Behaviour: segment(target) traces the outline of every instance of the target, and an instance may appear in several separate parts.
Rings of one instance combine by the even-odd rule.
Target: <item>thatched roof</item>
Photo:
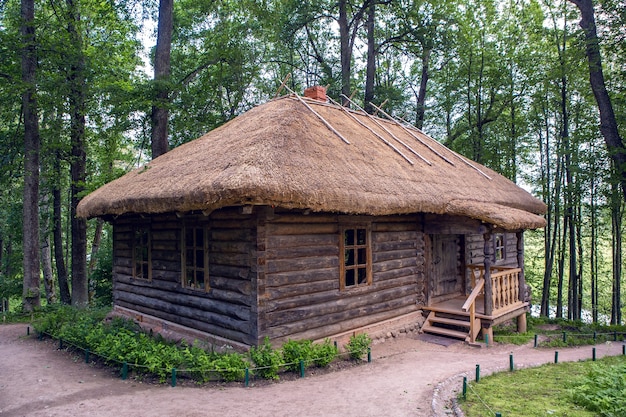
[[[133,171],[93,192],[80,202],[76,213],[82,218],[133,213],[187,212],[197,210],[209,211],[227,206],[244,205],[271,205],[279,207],[354,214],[385,215],[423,212],[467,216],[510,230],[544,227],[545,204],[504,177],[451,151],[415,128],[406,128],[390,120],[372,117],[318,101],[286,96],[256,107],[220,127],[153,160],[143,168]]]

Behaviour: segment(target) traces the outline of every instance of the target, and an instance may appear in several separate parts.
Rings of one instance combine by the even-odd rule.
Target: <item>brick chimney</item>
[[[304,91],[304,97],[308,98],[325,102],[327,101],[326,91],[325,87],[321,86],[311,86],[313,87],[306,88]]]

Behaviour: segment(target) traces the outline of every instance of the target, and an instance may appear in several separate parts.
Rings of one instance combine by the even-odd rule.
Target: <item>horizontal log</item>
[[[338,265],[330,268],[325,268],[313,269],[302,271],[294,271],[266,274],[266,280],[265,278],[266,287],[278,287],[290,284],[309,283],[320,281],[327,281],[330,279],[338,279],[339,275],[339,269]]]
[[[396,260],[401,259],[412,259],[416,261],[416,249],[409,249],[407,250],[399,250],[382,252],[378,251],[373,251],[372,257],[372,261],[374,264],[383,262]]]
[[[459,216],[440,215],[430,214],[424,214],[424,232],[430,234],[483,234],[489,231],[488,227],[477,220]]]
[[[158,249],[153,248],[151,252],[151,257],[153,262],[158,261],[176,262],[181,263],[181,255],[180,251],[175,248],[172,248],[168,250]],[[176,268],[179,270],[181,267]]]
[[[315,247],[326,246],[331,246],[338,247],[339,243],[339,237],[338,233],[332,233],[328,234],[312,234],[290,235],[268,235],[266,239],[267,241],[267,248],[280,249],[285,248],[302,247],[311,246]]]
[[[253,264],[256,262],[254,257],[249,254],[226,253],[214,252],[209,252],[209,264],[219,265],[234,266],[243,266]]]
[[[222,208],[211,212],[209,216],[211,220],[236,220],[240,221],[245,220],[250,220],[252,217],[248,214],[242,214],[239,207],[228,207]]]
[[[248,229],[213,229],[213,228],[209,230],[210,240],[213,242],[218,242],[222,241],[231,242],[251,242],[254,235],[252,230]]]
[[[372,270],[374,273],[378,273],[387,271],[395,269],[399,269],[409,267],[416,267],[417,263],[415,258],[409,258],[407,259],[397,259],[384,262],[374,263],[372,266]]]
[[[418,232],[412,231],[397,231],[393,232],[378,232],[372,233],[372,238],[373,242],[377,244],[383,242],[401,242],[406,241],[411,242],[415,242],[417,237]]]
[[[283,260],[274,260],[268,259],[266,265],[266,274],[292,271],[306,271],[316,269],[337,268],[339,264],[338,256],[325,256],[302,258],[298,258]]]
[[[416,233],[418,227],[417,223],[405,223],[374,222],[372,225],[372,232],[374,233],[397,232],[401,232],[408,231]]]
[[[278,324],[271,315],[268,315],[268,323],[276,323],[267,327],[272,337],[283,337],[303,332],[309,329],[326,327],[331,329],[333,324],[339,324],[346,331],[356,327],[361,327],[368,324],[376,323],[371,316],[378,315],[393,317],[398,315],[405,314],[416,310],[415,299],[413,295],[401,297],[379,303],[366,304],[323,314],[321,313],[308,315],[299,320],[294,319],[301,314],[292,314],[292,320],[285,321],[283,324]],[[361,318],[361,320],[355,319],[355,317]]]
[[[266,233],[269,235],[299,235],[322,234],[337,234],[339,229],[337,223],[309,223],[291,224],[269,223],[266,226]]]
[[[161,241],[170,242],[176,242],[180,240],[180,234],[178,230],[157,230],[151,229],[151,238],[152,242],[163,242]]]
[[[286,285],[274,287],[266,287],[265,292],[269,300],[275,301],[279,300],[290,299],[297,297],[308,296],[308,295],[330,290],[335,291],[339,291],[339,280],[336,278],[328,280],[312,282],[301,283],[290,285]]]
[[[209,312],[217,314],[221,316],[229,317],[240,320],[250,320],[249,307],[250,297],[244,296],[240,294],[232,293],[232,300],[238,300],[236,305],[232,301],[226,302],[216,299],[211,292],[207,293],[180,288],[178,292],[166,291],[158,288],[127,284],[119,281],[114,284],[115,297],[123,297],[129,294],[144,297],[140,300],[146,305],[151,305],[148,300],[152,300],[155,304],[163,302],[168,304],[168,308],[173,309],[188,309],[203,312]],[[223,290],[220,295],[224,296]]]
[[[349,296],[350,290],[340,292],[333,290],[312,294],[306,294],[302,296],[285,300],[271,300],[266,303],[265,315],[271,324],[278,325],[310,319],[338,313],[342,314],[346,311],[391,303],[396,303],[395,299],[411,298],[415,304],[415,294],[406,294],[406,287],[394,287],[378,291],[359,291],[357,295]]]
[[[380,252],[393,251],[398,250],[409,249],[418,250],[418,243],[416,239],[413,240],[406,240],[392,241],[378,242],[374,243],[372,247],[373,251]],[[421,247],[420,250],[424,250]]]
[[[379,323],[417,311],[417,307],[413,305],[391,310],[383,311],[362,317],[354,317],[332,323],[322,323],[317,327],[305,327],[299,326],[295,328],[283,326],[277,327],[272,327],[267,330],[267,334],[276,344],[280,344],[284,343],[290,339],[297,340],[318,340],[335,335],[351,331]]]
[[[330,214],[324,213],[310,213],[306,215],[302,213],[275,213],[271,223],[310,223],[337,223],[337,215]]]
[[[413,280],[418,280],[418,274],[424,275],[422,271],[417,267],[404,267],[406,268],[401,268],[383,271],[375,273],[373,279],[375,283],[388,281],[393,280],[400,278],[408,277]]]
[[[253,250],[254,246],[251,242],[241,242],[225,241],[215,242],[211,241],[209,244],[209,252],[211,253],[215,252],[235,254],[246,254]]]
[[[221,277],[225,279],[245,280],[249,280],[250,273],[251,269],[250,266],[244,265],[217,265],[210,262],[209,267],[209,273],[211,277]]]
[[[288,247],[280,248],[269,248],[264,252],[267,260],[274,259],[285,259],[311,257],[320,257],[333,256],[338,257],[339,253],[339,248],[337,244],[333,246],[305,246],[286,248]]]
[[[141,306],[130,303],[120,299],[117,305],[148,315],[158,318],[190,328],[195,329],[217,336],[250,345],[257,342],[249,335],[254,332],[248,330],[254,326],[248,326],[244,329],[238,330],[228,329],[203,320],[184,317],[155,309],[148,306]]]

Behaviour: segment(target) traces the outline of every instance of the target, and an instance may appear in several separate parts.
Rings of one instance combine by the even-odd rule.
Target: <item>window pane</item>
[[[355,239],[355,234],[353,229],[349,229],[345,230],[345,244],[350,246],[354,245]]]
[[[357,229],[357,244],[360,245],[365,245],[366,243],[366,238],[367,234],[366,233],[366,229]]]
[[[351,266],[355,264],[354,255],[354,249],[346,249],[345,252],[345,265],[347,266]]]
[[[196,239],[196,247],[201,248],[205,247],[204,246],[204,233],[203,229],[199,228],[197,229],[195,229]]]
[[[365,268],[358,268],[358,284],[363,284],[367,282],[367,273]]]
[[[195,264],[193,254],[194,256],[194,252],[193,249],[187,249],[186,252],[186,265],[188,266],[192,266]]]
[[[204,289],[204,272],[202,271],[196,271],[196,288],[200,289]]]
[[[196,250],[195,253],[196,253],[195,264],[196,267],[202,269],[204,268],[204,261],[203,250]]]
[[[355,284],[355,273],[354,269],[347,269],[345,273],[345,286],[354,286]]]
[[[362,265],[367,263],[367,249],[365,248],[362,248],[358,249],[358,264],[361,265]]]

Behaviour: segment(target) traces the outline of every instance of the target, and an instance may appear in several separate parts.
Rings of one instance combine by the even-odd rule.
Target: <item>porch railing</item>
[[[504,309],[520,301],[520,294],[519,283],[521,268],[501,267],[491,267],[491,293],[493,309],[493,314],[496,314],[498,310]],[[471,287],[476,289],[476,283],[484,279],[485,275],[484,265],[468,265],[470,272]]]

